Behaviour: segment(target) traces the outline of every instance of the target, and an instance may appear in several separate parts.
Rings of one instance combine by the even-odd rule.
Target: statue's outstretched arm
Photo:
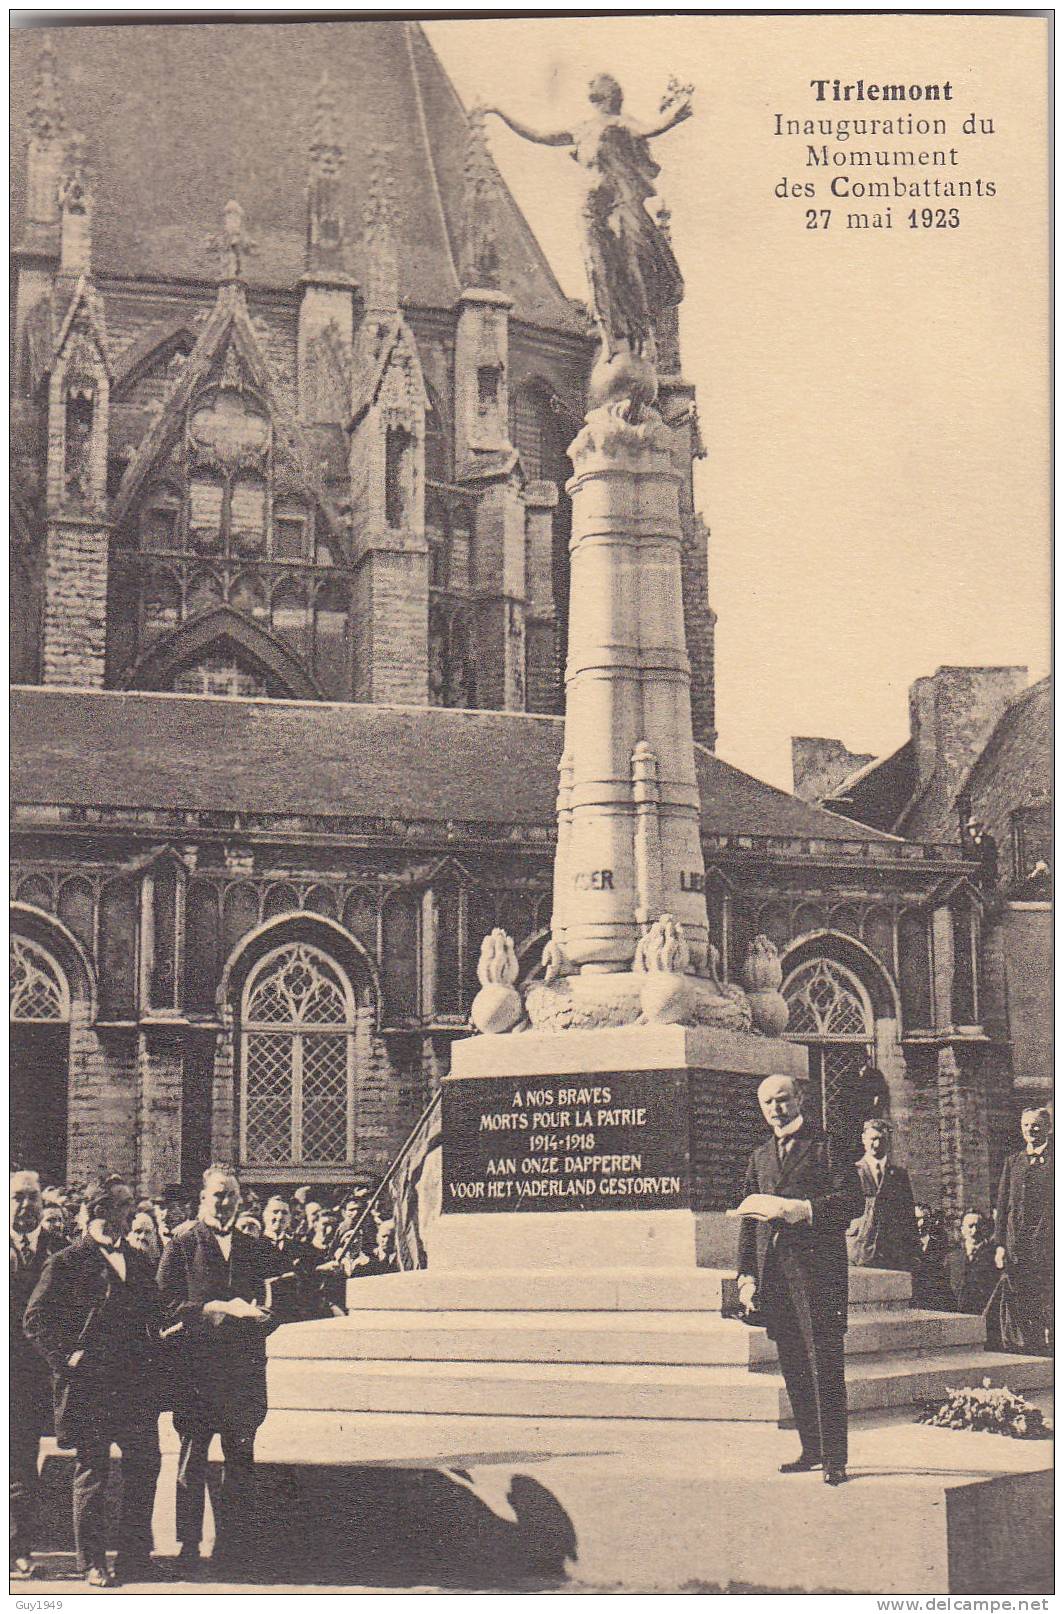
[[[689,100],[684,100],[679,103],[664,120],[657,124],[640,127],[639,132],[646,138],[654,138],[667,132],[693,115],[693,108]]]
[[[485,107],[480,109],[483,115],[493,114],[501,119],[517,135],[532,142],[552,146],[565,146],[573,144],[573,136],[569,131],[539,132],[522,123],[496,107]]]

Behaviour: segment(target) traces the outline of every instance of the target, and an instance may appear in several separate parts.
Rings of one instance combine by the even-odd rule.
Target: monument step
[[[429,1313],[385,1310],[358,1312],[341,1324],[331,1320],[287,1326],[270,1339],[270,1357],[308,1360],[505,1361],[658,1364],[774,1366],[777,1350],[761,1329],[749,1329],[714,1312],[605,1312],[445,1311]],[[846,1340],[847,1357],[876,1352],[981,1346],[985,1339],[985,1324],[980,1317],[869,1308],[854,1314]]]
[[[345,1295],[348,1312],[368,1310],[435,1311],[588,1311],[719,1312],[724,1298],[734,1292],[734,1270],[684,1267],[622,1268],[598,1269],[495,1269],[487,1271],[432,1269],[349,1279]],[[908,1310],[911,1292],[909,1273],[852,1267],[849,1274],[850,1309],[868,1308]]]
[[[318,1359],[309,1373],[304,1359],[270,1354],[269,1399],[272,1409],[347,1413],[379,1412],[548,1417],[691,1419],[695,1421],[775,1421],[790,1418],[782,1377],[769,1371],[751,1373],[742,1366],[560,1362],[423,1361]],[[948,1387],[989,1382],[1021,1391],[1052,1383],[1052,1361],[958,1349],[933,1353],[869,1354],[847,1362],[849,1404],[855,1412],[909,1405],[944,1394]]]

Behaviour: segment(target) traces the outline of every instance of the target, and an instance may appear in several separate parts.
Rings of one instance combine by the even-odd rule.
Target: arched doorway
[[[10,940],[10,1068],[9,1105],[11,1166],[37,1170],[44,1185],[64,1183],[66,1174],[70,1025],[70,991],[67,977],[52,955],[39,943],[12,932]]]
[[[865,1066],[874,1063],[874,1021],[872,1003],[862,982],[852,970],[833,959],[817,957],[799,964],[785,980],[782,991],[791,1012],[786,1035],[809,1048],[809,1080],[817,1097],[818,1119],[827,1133],[849,1141],[853,1123],[851,1096]]]

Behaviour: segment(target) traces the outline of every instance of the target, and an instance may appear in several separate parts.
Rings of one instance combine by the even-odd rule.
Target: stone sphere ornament
[[[504,1034],[512,1030],[524,1016],[524,1007],[516,986],[519,973],[519,966],[512,940],[502,928],[496,927],[483,939],[477,972],[482,989],[474,997],[470,1012],[473,1025],[481,1034]]]

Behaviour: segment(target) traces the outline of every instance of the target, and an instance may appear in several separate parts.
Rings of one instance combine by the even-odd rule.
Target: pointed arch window
[[[76,496],[83,496],[88,492],[91,473],[90,460],[96,402],[96,390],[93,381],[83,380],[73,382],[68,386],[65,409],[64,464],[64,485],[68,492]]]
[[[426,500],[425,521],[425,534],[429,551],[430,588],[446,588],[448,584],[449,560],[449,519],[447,510],[442,500],[437,497],[431,497]]]
[[[549,403],[538,387],[524,386],[515,393],[511,409],[511,430],[512,440],[520,456],[523,469],[530,480],[540,480],[549,474],[547,467],[549,434],[548,421]]]
[[[70,1019],[69,987],[63,972],[47,952],[23,937],[12,935],[10,942],[10,1018],[15,1023],[63,1023]]]
[[[391,529],[401,529],[407,524],[411,499],[412,458],[414,443],[413,435],[403,425],[391,425],[386,428],[385,447],[385,512],[387,526]]]
[[[248,977],[241,1003],[241,1099],[240,1138],[242,1163],[254,1166],[282,1167],[345,1166],[355,1162],[354,1076],[355,1000],[349,980],[332,959],[313,946],[300,942],[273,950],[262,959]]]
[[[790,1009],[787,1037],[804,1044],[809,1051],[809,1072],[812,1089],[817,1095],[821,1122],[828,1133],[846,1139],[849,1133],[851,1100],[866,1065],[874,1058],[874,1023],[871,1003],[861,982],[852,972],[833,960],[819,957],[799,966],[784,982],[783,993]]]
[[[432,389],[427,389],[428,401],[425,416],[424,464],[426,480],[444,482],[449,478],[449,460],[445,419],[438,399]]]
[[[810,1036],[818,1038],[838,1037],[868,1039],[872,1032],[870,1013],[863,993],[854,976],[831,960],[818,959],[800,968],[787,982],[784,993],[790,1008],[789,1033],[801,1037]]]

